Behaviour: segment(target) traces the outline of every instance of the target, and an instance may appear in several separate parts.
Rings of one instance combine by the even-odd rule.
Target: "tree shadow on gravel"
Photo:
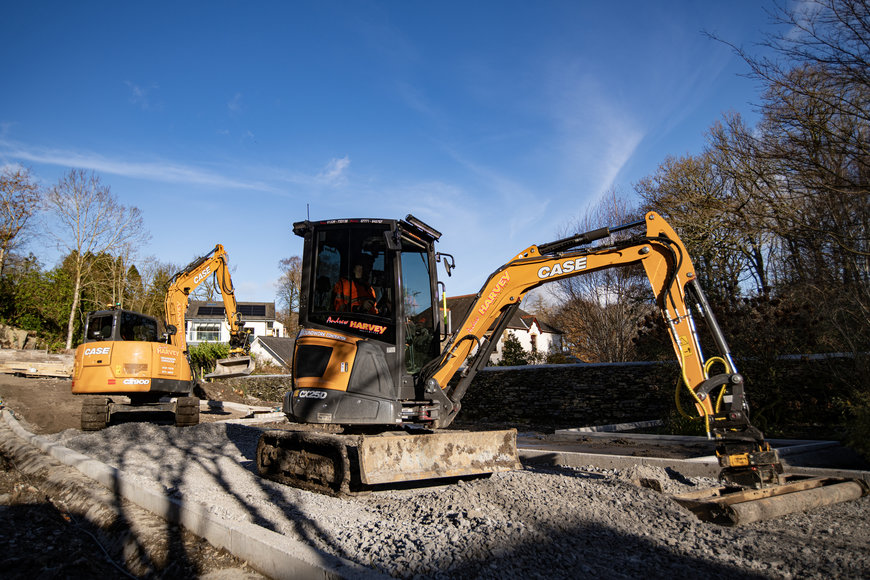
[[[496,549],[493,553],[470,557],[461,563],[438,571],[418,571],[412,575],[416,578],[483,579],[489,578],[501,580],[536,578],[551,580],[588,577],[613,579],[704,578],[708,580],[753,580],[770,577],[769,573],[754,573],[740,568],[683,553],[674,548],[661,546],[642,538],[626,534],[605,526],[593,524],[576,527],[567,531],[549,531],[546,538]]]
[[[143,525],[142,518],[131,513],[131,509],[146,512],[124,501],[119,492],[117,483],[105,491],[71,467],[57,463],[33,447],[20,445],[9,448],[3,445],[0,449],[0,565],[4,578],[114,578],[125,577],[152,578],[172,578],[193,576],[200,568],[188,558],[177,526],[166,524],[167,534],[153,534],[156,517],[148,513],[149,524]],[[5,429],[1,437],[16,437]],[[172,532],[173,528],[179,532],[177,538]]]
[[[239,424],[226,423],[226,435],[245,459],[240,465],[251,475],[259,490],[274,508],[279,511],[292,527],[299,540],[313,546],[329,545],[331,554],[350,561],[355,561],[354,554],[347,552],[340,544],[328,541],[331,534],[318,522],[304,513],[292,500],[288,500],[288,495],[314,493],[293,488],[261,478],[256,463],[256,451],[259,438],[263,430],[258,428]],[[270,530],[286,535],[258,506],[228,489],[227,489],[239,502],[246,505],[253,523]],[[324,501],[333,502],[343,501],[336,498],[324,496]]]
[[[262,429],[231,423],[209,423],[183,428],[130,423],[123,426],[125,439],[132,441],[143,441],[146,445],[138,446],[134,443],[119,453],[114,462],[120,471],[134,471],[141,468],[141,459],[132,459],[129,453],[146,452],[158,471],[151,476],[167,489],[167,495],[179,504],[173,511],[176,517],[186,501],[202,504],[208,509],[213,508],[215,515],[235,520],[243,519],[263,528],[292,538],[295,531],[296,540],[310,545],[323,547],[325,542],[331,553],[347,560],[354,560],[340,545],[329,542],[329,534],[320,523],[305,514],[288,496],[304,492],[262,479],[257,472],[255,457],[257,444]],[[213,487],[212,504],[200,498],[188,498],[183,492],[187,477],[201,478],[208,477],[208,485]],[[175,531],[170,530],[168,540],[171,546],[180,546],[175,537],[180,531],[177,526]],[[181,560],[187,556],[174,547],[170,557]],[[215,430],[223,430],[223,437],[217,439]],[[233,459],[236,454],[243,456],[243,460]],[[234,447],[237,453],[229,451],[227,445]],[[341,501],[330,497],[327,501]]]
[[[177,501],[203,503],[218,517],[247,521],[334,555],[397,577],[436,578],[570,578],[592,575],[607,578],[670,577],[746,579],[799,574],[801,561],[813,573],[821,569],[810,556],[791,558],[780,545],[754,545],[768,531],[758,530],[737,531],[695,521],[650,490],[639,490],[607,514],[594,516],[579,503],[583,499],[592,511],[607,502],[596,503],[606,489],[637,489],[626,482],[574,470],[528,469],[529,482],[554,470],[569,486],[527,487],[520,496],[514,492],[524,479],[506,485],[497,478],[445,487],[397,494],[373,494],[357,502],[321,496],[259,478],[255,457],[260,428],[224,422],[185,428],[147,425],[126,425],[123,432],[109,430],[82,438],[82,443],[113,457],[112,462],[122,470],[130,469],[160,482]],[[453,517],[424,522],[420,516],[443,507],[438,500],[444,495],[463,508],[452,507]],[[195,560],[179,541],[180,529],[168,531],[173,548],[170,556],[182,562]],[[430,526],[428,536],[414,532],[398,537],[391,517],[423,530]],[[341,527],[360,528],[366,535],[361,546],[349,541]],[[536,493],[535,502],[553,512],[543,517],[538,511],[516,506]],[[184,493],[187,478],[198,478],[206,484],[198,496]],[[548,500],[546,493],[556,493],[571,510],[560,511],[558,502]],[[489,507],[467,502],[476,497],[488,497]],[[667,526],[643,526],[644,521],[659,522],[672,520]],[[509,521],[519,525],[516,531],[499,527]],[[472,516],[462,511],[473,508],[485,511]],[[457,540],[444,539],[447,532],[457,532]],[[828,556],[843,555],[832,547]],[[751,571],[730,562],[749,564]],[[503,508],[502,521],[494,513]],[[415,504],[426,509],[404,509]],[[149,454],[146,462],[139,454]],[[368,523],[359,517],[372,517]]]

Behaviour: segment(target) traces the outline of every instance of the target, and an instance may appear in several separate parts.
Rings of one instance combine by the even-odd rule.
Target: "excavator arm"
[[[682,380],[692,397],[699,417],[703,419],[708,436],[717,440],[717,451],[724,478],[742,485],[765,486],[778,483],[782,467],[760,432],[750,424],[742,377],[738,372],[724,337],[697,281],[693,265],[684,245],[670,225],[658,214],[651,212],[642,220],[613,228],[604,228],[546,244],[530,246],[489,277],[468,313],[442,353],[423,373],[426,392],[441,399],[443,412],[438,421],[442,427],[450,424],[461,408],[461,400],[479,368],[485,365],[496,343],[525,295],[531,290],[546,283],[610,268],[641,264],[646,272],[681,368]],[[718,356],[705,359],[690,305],[696,306],[719,351]],[[646,226],[646,235],[603,246],[577,248],[617,232]],[[710,377],[708,372],[718,361],[725,372]],[[459,381],[451,381],[458,372]]]
[[[185,322],[185,314],[188,307],[190,293],[194,290],[210,276],[214,276],[223,301],[226,319],[230,332],[230,358],[218,360],[216,371],[207,377],[224,377],[249,375],[253,368],[253,362],[249,355],[248,333],[244,330],[234,291],[228,264],[228,256],[222,244],[217,244],[211,252],[195,260],[172,277],[165,299],[165,307],[167,326],[170,336],[170,343],[186,351]]]

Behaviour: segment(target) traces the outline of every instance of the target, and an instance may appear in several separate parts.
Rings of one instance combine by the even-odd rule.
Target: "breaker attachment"
[[[868,493],[868,484],[863,480],[828,477],[813,477],[783,474],[783,467],[777,453],[754,427],[746,426],[742,431],[730,432],[719,440],[716,453],[721,470],[719,477],[722,486],[673,496],[675,500],[703,520],[725,525],[740,525],[770,519],[823,506],[857,499]]]

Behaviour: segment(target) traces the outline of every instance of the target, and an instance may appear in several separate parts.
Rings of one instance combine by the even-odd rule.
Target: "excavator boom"
[[[212,373],[205,375],[205,378],[230,378],[250,375],[256,365],[248,353],[248,335],[243,326],[237,304],[228,264],[228,255],[221,243],[208,253],[194,261],[171,278],[165,301],[165,309],[168,328],[172,328],[170,339],[171,343],[183,351],[186,350],[186,339],[184,331],[186,311],[188,307],[190,293],[211,276],[213,276],[221,294],[224,305],[225,315],[230,331],[230,357],[216,361],[216,367]]]

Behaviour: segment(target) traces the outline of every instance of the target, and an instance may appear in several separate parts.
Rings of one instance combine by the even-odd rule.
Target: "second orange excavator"
[[[223,300],[227,323],[230,328],[230,358],[218,360],[215,371],[205,377],[226,378],[249,375],[254,370],[254,362],[249,353],[249,332],[245,330],[237,305],[228,265],[228,255],[220,243],[211,252],[197,259],[172,277],[165,299],[165,331],[161,336],[157,318],[133,311],[114,308],[89,313],[85,322],[84,342],[76,349],[71,393],[86,396],[82,405],[81,424],[82,430],[97,430],[107,427],[114,413],[129,412],[161,411],[174,413],[176,426],[196,425],[199,421],[199,399],[194,394],[196,380],[191,371],[185,334],[185,319],[190,293],[210,276],[214,276]]]

